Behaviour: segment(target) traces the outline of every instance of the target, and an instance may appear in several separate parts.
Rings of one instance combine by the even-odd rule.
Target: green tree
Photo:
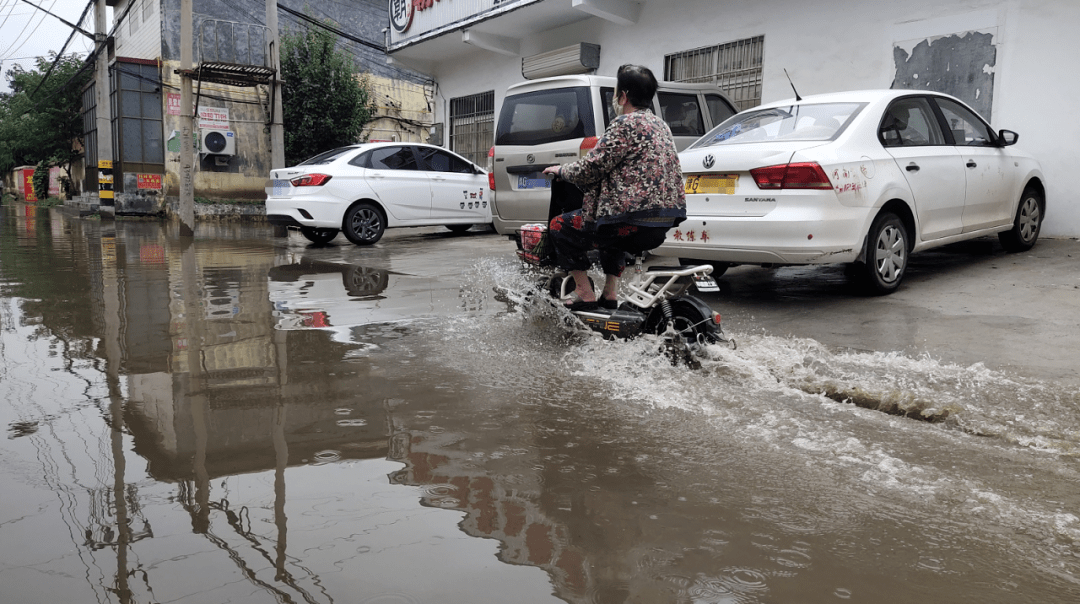
[[[48,78],[43,81],[44,76],[58,56],[53,52],[49,57],[37,57],[35,69],[27,71],[17,64],[4,74],[11,91],[0,95],[0,174],[20,165],[35,165],[43,161],[50,165],[61,165],[68,169],[70,179],[70,163],[80,157],[82,131],[81,110],[82,90],[93,74],[90,69],[83,70],[84,61],[75,54],[60,57]]]
[[[292,165],[326,150],[358,142],[364,125],[370,120],[374,113],[370,88],[367,77],[357,72],[350,55],[336,48],[334,34],[312,26],[295,33],[287,30],[282,34],[280,54],[282,77],[284,81],[282,94],[285,156],[287,165]]]

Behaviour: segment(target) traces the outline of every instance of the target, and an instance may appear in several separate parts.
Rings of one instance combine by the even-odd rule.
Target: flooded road
[[[458,236],[439,229],[391,230],[378,246],[311,246],[297,235],[276,239],[268,227],[205,224],[187,241],[158,221],[99,221],[17,205],[0,208],[0,448],[0,602],[368,603],[591,602],[753,603],[792,602],[1080,602],[1080,380],[1076,358],[1076,242],[1043,242],[1028,256],[962,249],[917,260],[903,290],[887,298],[856,298],[842,288],[842,269],[731,269],[720,293],[701,296],[722,313],[739,349],[709,348],[699,370],[673,367],[646,341],[610,342],[564,329],[559,311],[520,296],[530,284],[504,238],[482,230]],[[1061,267],[1032,290],[989,280],[1006,269],[1031,274]],[[858,397],[942,421],[921,421],[850,404]]]

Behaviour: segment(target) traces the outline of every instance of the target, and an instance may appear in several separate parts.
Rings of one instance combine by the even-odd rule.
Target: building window
[[[117,62],[112,67],[112,94],[114,155],[120,166],[114,166],[114,175],[126,172],[147,173],[164,173],[163,124],[162,117],[163,110],[159,71],[156,64]],[[114,182],[114,191],[122,191],[122,180],[118,179]]]
[[[729,97],[740,111],[759,105],[761,101],[764,35],[713,46],[700,48],[672,54],[665,57],[665,80],[676,82],[715,82]]]
[[[450,149],[479,165],[485,165],[488,151],[494,143],[494,90],[478,94],[450,99]]]
[[[142,19],[144,22],[148,22],[153,13],[154,7],[154,0],[144,0],[142,11]]]

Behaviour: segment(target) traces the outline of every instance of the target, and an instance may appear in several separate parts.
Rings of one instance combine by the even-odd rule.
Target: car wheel
[[[719,262],[700,260],[688,258],[678,258],[680,265],[687,266],[695,266],[705,264],[711,265],[713,268],[711,275],[713,278],[717,278],[723,275],[730,268],[731,264],[727,262]]]
[[[875,295],[890,294],[898,288],[906,270],[908,261],[908,233],[901,220],[894,214],[886,212],[878,216],[873,222],[867,237],[864,262],[856,263],[852,272],[861,282],[868,293]]]
[[[339,230],[327,228],[301,227],[300,230],[302,235],[312,243],[320,245],[328,243],[338,235]]]
[[[1034,246],[1040,233],[1043,214],[1043,201],[1042,196],[1035,188],[1027,188],[1022,195],[1016,213],[1013,226],[1011,230],[999,233],[999,240],[1006,251],[1011,252],[1020,252],[1029,250]]]
[[[345,214],[343,222],[343,232],[350,242],[357,245],[370,245],[379,241],[385,230],[385,221],[381,212],[377,207],[369,203],[358,203],[350,208]]]
[[[454,233],[462,233],[467,231],[473,226],[470,224],[455,224],[451,225],[445,225],[449,230]]]

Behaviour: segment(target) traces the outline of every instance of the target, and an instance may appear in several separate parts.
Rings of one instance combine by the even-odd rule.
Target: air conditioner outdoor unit
[[[561,75],[580,74],[594,71],[598,68],[600,60],[600,45],[585,43],[580,43],[567,47],[522,58],[522,75],[527,79],[534,79]]]
[[[206,129],[200,129],[200,148],[202,153],[213,155],[236,155],[236,137],[234,132],[230,130]]]

